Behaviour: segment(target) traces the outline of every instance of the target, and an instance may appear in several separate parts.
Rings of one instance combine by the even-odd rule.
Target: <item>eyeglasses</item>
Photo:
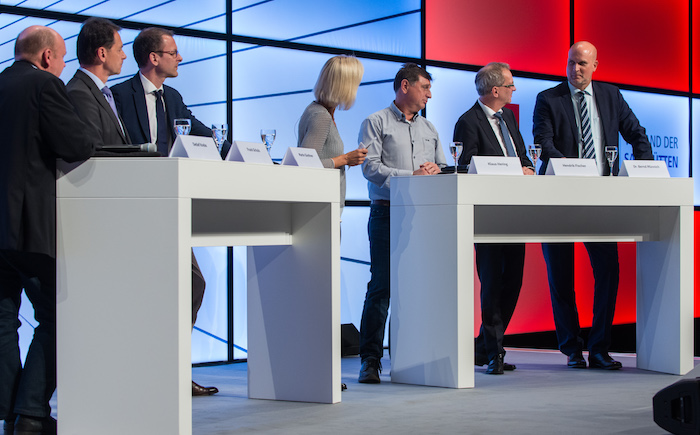
[[[496,87],[499,87],[511,88],[515,87],[515,84],[510,84],[508,85],[501,85]]]
[[[179,53],[179,51],[178,50],[175,50],[171,51],[154,51],[155,53],[159,53],[163,54],[166,53],[171,55],[175,57],[177,57]]]

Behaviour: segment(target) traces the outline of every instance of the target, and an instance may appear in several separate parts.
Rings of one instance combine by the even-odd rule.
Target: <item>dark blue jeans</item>
[[[368,226],[368,232],[370,245],[371,277],[367,287],[360,329],[360,354],[363,361],[368,358],[381,358],[383,354],[383,342],[390,297],[390,207],[379,205],[371,205]]]
[[[49,401],[56,387],[56,275],[55,260],[47,255],[8,251],[0,251],[0,419],[6,419],[18,414],[36,417],[48,417],[51,411]],[[35,318],[38,324],[35,329],[33,338],[27,354],[24,367],[21,366],[18,338],[20,298],[23,288],[35,311]]]

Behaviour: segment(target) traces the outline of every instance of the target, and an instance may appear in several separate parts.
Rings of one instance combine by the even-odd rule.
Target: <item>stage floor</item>
[[[612,354],[625,366],[619,371],[567,369],[565,356],[556,351],[508,349],[506,361],[517,365],[517,370],[498,376],[484,374],[485,367],[476,368],[475,388],[460,390],[390,383],[390,361],[387,355],[382,361],[384,368],[381,385],[358,384],[359,357],[342,358],[342,380],[349,387],[342,395],[342,402],[334,405],[247,399],[247,367],[246,363],[193,368],[193,379],[201,384],[218,386],[220,393],[214,396],[193,398],[193,434],[202,435],[253,433],[290,434],[530,434],[661,434],[666,433],[653,422],[652,397],[659,390],[683,378],[635,369],[635,354]],[[700,367],[685,376],[700,376]],[[51,408],[56,409],[55,397]]]

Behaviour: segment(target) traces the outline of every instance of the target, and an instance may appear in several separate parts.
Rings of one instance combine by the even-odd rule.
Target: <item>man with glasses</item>
[[[163,84],[166,78],[178,76],[178,65],[183,59],[179,53],[172,32],[159,28],[148,28],[141,31],[133,43],[134,57],[139,67],[139,72],[133,77],[111,88],[117,107],[133,143],[155,143],[159,152],[166,157],[175,139],[173,120],[180,118],[190,119],[192,129],[190,134],[211,137],[213,132],[198,120],[194,116],[184,103],[181,94],[173,88]],[[192,324],[193,328],[203,300],[205,288],[205,281],[195,257],[192,252]],[[203,387],[192,381],[192,396],[214,395],[219,390],[214,387]]]
[[[541,174],[545,171],[550,158],[591,158],[596,160],[601,176],[618,172],[618,164],[610,167],[604,155],[604,146],[609,145],[618,145],[619,134],[632,146],[635,159],[653,159],[652,150],[644,129],[622,96],[619,89],[613,85],[591,81],[598,64],[596,48],[590,42],[582,41],[574,44],[569,50],[566,71],[567,81],[538,94],[534,111],[533,124],[534,141],[542,146],[542,159]],[[572,368],[587,368],[582,354],[583,340],[580,336],[580,327],[574,292],[574,247],[572,243],[543,243],[542,248],[547,267],[551,299],[558,342],[560,351],[568,356],[567,365]],[[616,243],[585,243],[592,267],[595,282],[594,289],[593,318],[588,341],[589,367],[611,370],[621,369],[621,363],[611,358],[608,353],[611,342],[611,332],[619,281],[618,249]]]
[[[392,176],[439,174],[446,163],[444,154],[435,126],[419,114],[431,97],[431,76],[424,68],[409,62],[399,70],[394,81],[395,100],[386,108],[371,115],[362,122],[358,140],[365,144],[368,151],[366,159],[362,166],[364,176],[368,181],[369,197],[371,201],[368,231],[370,244],[371,278],[367,288],[360,328],[360,354],[362,363],[358,380],[361,383],[380,383],[381,361],[383,354],[383,341],[390,297],[390,203],[390,181]]]
[[[509,64],[493,62],[480,69],[474,79],[479,97],[476,103],[460,117],[455,126],[453,141],[463,142],[463,151],[458,164],[467,165],[473,155],[518,157],[524,175],[534,175],[534,168],[527,157],[525,146],[513,111],[505,107],[511,101],[515,86]],[[481,284],[481,309],[482,323],[475,345],[475,364],[480,366],[488,363],[486,374],[503,374],[505,370],[514,370],[516,366],[504,362],[503,337],[516,306],[522,284],[525,253],[525,244],[488,244],[476,243],[475,247],[477,271]]]

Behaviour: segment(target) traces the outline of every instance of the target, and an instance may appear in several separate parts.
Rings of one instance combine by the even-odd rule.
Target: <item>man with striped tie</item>
[[[653,159],[652,150],[644,129],[615,86],[592,81],[592,76],[598,65],[596,48],[590,42],[582,41],[574,44],[569,51],[566,71],[568,81],[538,94],[533,117],[533,131],[535,142],[542,146],[542,166],[539,172],[544,173],[550,158],[591,158],[597,160],[600,176],[618,172],[619,164],[614,162],[611,169],[604,157],[605,145],[618,145],[619,134],[632,145],[634,159]],[[582,354],[584,342],[581,337],[574,291],[574,259],[572,243],[543,243],[542,247],[547,269],[557,337],[560,351],[568,356],[568,366],[572,368],[587,368]],[[585,243],[592,266],[595,281],[592,325],[588,340],[589,367],[613,370],[619,369],[623,366],[608,355],[612,325],[619,280],[618,252],[616,243]]]

